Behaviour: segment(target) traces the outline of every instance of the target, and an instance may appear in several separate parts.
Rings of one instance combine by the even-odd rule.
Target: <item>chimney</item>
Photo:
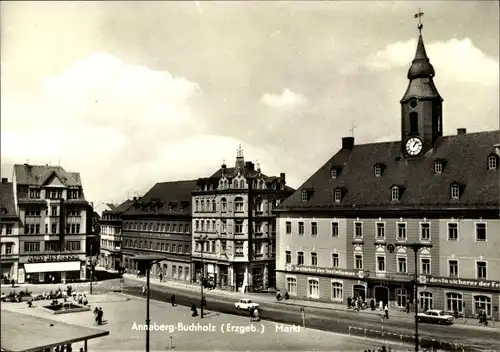
[[[8,178],[2,178],[2,184],[4,184],[8,183]]]
[[[354,146],[354,137],[343,137],[342,140],[342,149],[345,150],[352,150]]]
[[[280,178],[284,181],[286,181],[286,177],[285,179],[286,174],[284,173],[280,173]]]
[[[457,131],[457,135],[461,135],[466,134],[466,129],[464,128],[458,128]]]
[[[250,171],[254,171],[254,164],[252,162],[248,161],[245,164],[247,170]]]

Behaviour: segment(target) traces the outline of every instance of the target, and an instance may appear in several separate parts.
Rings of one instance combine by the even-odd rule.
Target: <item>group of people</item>
[[[484,309],[480,309],[478,315],[479,320],[479,324],[484,324],[485,326],[488,325],[487,315],[485,310]]]
[[[68,345],[57,346],[55,347],[54,352],[72,352],[72,345],[70,344],[66,344]]]
[[[285,291],[284,295],[282,297],[280,290],[277,290],[276,295],[276,299],[279,301],[283,299],[287,300],[289,299],[289,295],[288,291]]]
[[[259,307],[251,307],[249,310],[250,318],[250,320],[251,322],[258,321],[256,322],[260,321],[259,312]]]
[[[391,352],[392,350],[390,346],[388,350],[385,345],[380,348],[371,350],[372,349],[364,350],[364,352]]]
[[[103,312],[102,307],[96,307],[93,313],[94,313],[95,321],[95,325],[102,325],[103,319]]]
[[[368,306],[366,301],[365,301],[362,297],[358,296],[353,298],[348,296],[347,301],[347,305],[349,309],[352,308],[356,311],[360,311],[360,309],[364,309]],[[384,312],[384,317],[385,319],[389,319],[389,311],[388,304],[383,302],[384,301],[379,301],[379,310]],[[376,310],[375,300],[372,298],[370,301],[370,307],[372,311]],[[409,310],[409,306],[408,305],[407,310]]]

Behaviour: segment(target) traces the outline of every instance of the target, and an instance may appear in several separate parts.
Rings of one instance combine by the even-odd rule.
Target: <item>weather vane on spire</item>
[[[353,138],[354,136],[355,129],[357,128],[357,127],[354,122],[352,122],[350,131],[352,135]]]
[[[418,18],[418,28],[421,35],[421,31],[423,27],[423,25],[421,21],[421,17],[425,14],[422,12],[421,13],[420,7],[418,13],[414,15],[414,18]]]

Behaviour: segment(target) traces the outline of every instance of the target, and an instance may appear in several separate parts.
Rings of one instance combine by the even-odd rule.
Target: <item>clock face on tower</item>
[[[413,138],[408,139],[406,143],[406,149],[407,153],[411,156],[415,156],[419,154],[422,150],[423,145],[421,140],[420,139],[416,137],[411,137]]]

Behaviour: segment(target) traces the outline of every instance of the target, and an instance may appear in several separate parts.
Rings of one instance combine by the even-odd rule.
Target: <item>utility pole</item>
[[[204,288],[203,284],[204,278],[204,268],[203,255],[204,245],[206,241],[206,237],[201,237],[199,241],[201,245],[201,277],[200,281],[201,289],[201,311],[200,318],[203,319],[204,311]]]
[[[253,175],[248,175],[247,179],[248,187],[248,258],[247,281],[247,287],[250,293],[250,279],[249,281],[251,267],[251,263],[253,256],[253,242],[252,238],[253,232],[253,185],[254,179]]]
[[[90,293],[92,296],[92,288],[93,270],[93,264],[92,247],[92,242],[90,245]]]
[[[415,330],[415,352],[419,352],[419,343],[418,320],[418,264],[418,251],[423,248],[432,248],[432,244],[415,243],[411,243],[406,245],[407,248],[411,248],[414,252],[414,273],[415,277],[414,284],[414,302],[415,310],[414,308]]]
[[[149,330],[150,324],[150,288],[149,290],[150,284],[150,272],[151,264],[152,263],[148,262],[146,271],[147,277],[147,300],[146,321],[146,352],[150,352],[150,328]]]

